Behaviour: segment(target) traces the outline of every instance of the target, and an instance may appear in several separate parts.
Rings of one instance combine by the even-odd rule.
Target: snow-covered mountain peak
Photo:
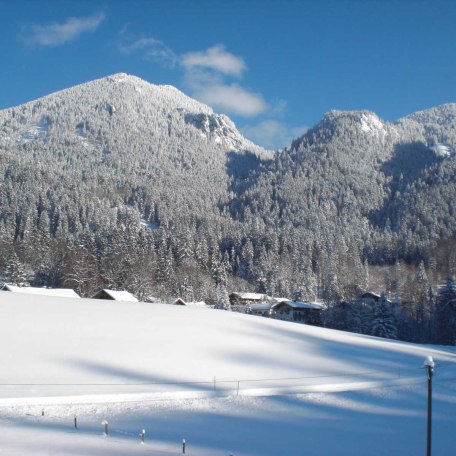
[[[377,134],[385,131],[385,124],[381,121],[377,115],[371,112],[363,112],[360,118],[361,128],[364,132]]]
[[[326,142],[333,141],[335,137],[353,137],[353,140],[360,140],[370,142],[373,138],[383,144],[390,133],[394,133],[392,126],[382,121],[375,113],[366,110],[356,111],[349,111],[331,110],[325,114],[322,120],[312,129],[307,132],[301,139],[294,142],[292,148],[300,144],[301,140],[306,140],[312,143],[321,141]]]
[[[325,125],[332,124],[344,127],[345,128],[349,127],[350,128],[355,127],[366,133],[377,133],[380,131],[385,131],[386,124],[373,112],[367,110],[351,111],[332,110],[325,114],[322,121]]]
[[[439,106],[411,114],[398,120],[397,124],[407,133],[414,132],[420,136],[423,143],[427,144],[429,147],[437,156],[445,158],[453,154],[456,149],[456,103],[450,103]]]
[[[126,99],[143,99],[144,104],[152,103],[154,106],[174,109],[179,108],[188,110],[190,112],[203,112],[213,114],[212,108],[186,95],[174,86],[168,85],[156,85],[148,82],[136,76],[123,73],[117,73],[76,87],[82,88],[93,85],[103,92],[110,94],[111,96],[122,97]],[[133,93],[131,89],[135,89]]]
[[[105,134],[114,135],[112,123],[128,127],[133,134],[150,130],[161,131],[167,138],[188,136],[187,144],[191,143],[193,137],[212,143],[218,148],[224,150],[248,150],[265,155],[265,150],[243,137],[229,118],[215,113],[212,108],[190,97],[171,85],[154,85],[136,76],[123,73],[117,73],[54,93],[16,108],[0,111],[0,117],[20,116],[20,127],[4,135],[0,134],[0,142],[5,143],[12,141],[19,143],[45,140],[51,127],[56,131],[73,131],[74,137],[85,144],[100,145],[97,131],[105,130]],[[41,127],[46,116],[45,129]],[[195,132],[194,127],[200,131]]]
[[[435,122],[439,123],[440,125],[447,124],[453,124],[456,120],[456,103],[448,103],[428,109],[416,112],[405,117],[403,119],[413,120],[414,121],[423,124]]]

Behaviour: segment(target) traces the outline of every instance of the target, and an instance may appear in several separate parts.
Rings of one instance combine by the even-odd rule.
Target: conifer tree
[[[436,338],[439,343],[446,345],[454,345],[456,342],[456,285],[453,278],[449,276],[445,284],[440,287],[435,308],[435,324]]]
[[[29,284],[25,270],[16,253],[17,252],[13,252],[8,260],[5,271],[5,278],[7,283],[18,286],[25,286],[29,285]]]
[[[397,337],[397,328],[393,312],[392,311],[391,306],[386,297],[385,293],[382,293],[379,300],[376,303],[374,309],[374,316],[372,324],[371,334],[375,336],[394,339]]]
[[[227,289],[227,281],[226,272],[222,264],[220,264],[217,270],[216,281],[216,303],[215,307],[219,309],[226,310],[231,310],[231,306]]]
[[[436,301],[434,291],[432,287],[433,286],[429,286],[428,293],[428,298],[429,318],[427,332],[428,337],[430,341],[434,341],[435,339],[435,313]]]

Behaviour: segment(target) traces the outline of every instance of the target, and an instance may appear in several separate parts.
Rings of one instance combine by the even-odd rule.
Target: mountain
[[[382,121],[376,114],[366,111],[347,112],[333,111],[325,115],[321,122],[292,143],[291,149],[280,152],[264,174],[257,179],[246,195],[240,195],[245,204],[239,205],[244,212],[247,206],[267,224],[277,226],[290,225],[299,230],[310,243],[321,240],[321,232],[345,245],[362,243],[365,255],[374,263],[385,259],[385,249],[392,250],[397,258],[401,242],[415,243],[419,246],[444,238],[452,238],[456,235],[454,194],[456,178],[455,168],[456,134],[456,104],[448,104],[431,110],[420,112],[391,123]],[[401,253],[412,257],[419,254],[417,249],[407,249]],[[238,211],[235,215],[242,220],[243,214]]]
[[[35,182],[31,197],[37,198],[40,193],[53,193],[53,205],[73,206],[77,213],[81,211],[81,196],[89,190],[91,196],[97,196],[96,206],[90,216],[90,220],[68,221],[69,225],[80,222],[83,226],[87,223],[104,224],[98,217],[106,218],[113,207],[121,209],[127,206],[138,211],[131,216],[144,217],[148,223],[159,225],[170,218],[168,213],[169,197],[173,197],[173,204],[179,204],[179,210],[193,218],[196,212],[211,212],[218,203],[225,200],[230,177],[227,171],[238,165],[247,154],[247,161],[269,156],[267,152],[242,137],[228,118],[214,113],[209,107],[189,98],[171,86],[155,86],[133,76],[119,74],[68,89],[16,108],[4,110],[0,114],[0,140],[6,175],[14,174],[15,167],[28,168],[39,180],[38,189]],[[55,221],[55,210],[47,210],[51,226],[51,234],[55,234],[60,222]],[[175,190],[180,187],[186,191],[171,195],[164,188]],[[20,226],[14,235],[22,235]]]
[[[17,107],[0,111],[0,267],[5,281],[37,285],[73,287],[88,297],[101,288],[128,289],[142,299],[151,296],[169,298],[178,296],[222,304],[227,290],[256,290],[274,295],[315,299],[315,289],[328,304],[352,299],[367,289],[383,290],[417,304],[419,300],[414,282],[420,261],[433,284],[456,272],[455,236],[456,210],[454,197],[456,178],[456,103],[409,115],[389,124],[370,111],[329,111],[318,124],[292,143],[290,148],[275,153],[262,149],[243,137],[229,119],[169,86],[155,86],[134,76],[118,74],[77,86]],[[405,261],[407,268],[396,266]]]
[[[218,251],[218,240],[234,229],[232,219],[220,212],[230,197],[232,187],[272,157],[271,153],[245,139],[226,116],[215,114],[210,107],[191,99],[171,86],[156,86],[131,75],[117,74],[56,93],[18,107],[0,111],[0,167],[2,176],[0,226],[5,244],[4,258],[8,258],[20,243],[42,246],[41,258],[32,257],[34,247],[23,248],[20,256],[27,263],[33,282],[55,284],[62,280],[66,262],[72,263],[65,248],[61,251],[54,241],[59,240],[74,250],[88,242],[92,245],[83,251],[92,270],[99,261],[101,252],[141,250],[149,263],[156,260],[146,252],[153,245],[160,249],[162,263],[169,261],[164,258],[179,255],[182,259],[197,249],[205,251],[199,262],[208,263],[208,251]],[[122,272],[125,266],[116,264],[117,274],[103,279],[118,287],[130,282]],[[147,243],[147,249],[138,243],[138,235]],[[90,293],[100,284],[96,281],[86,292]]]

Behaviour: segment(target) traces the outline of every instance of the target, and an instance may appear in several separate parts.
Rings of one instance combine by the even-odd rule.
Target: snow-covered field
[[[186,455],[204,456],[385,455],[424,455],[426,426],[426,380],[422,365],[426,356],[432,355],[436,362],[433,409],[433,447],[435,455],[451,455],[456,445],[456,350],[452,347],[426,347],[257,317],[201,308],[141,303],[31,296],[0,292],[0,455],[137,455],[182,455],[182,439],[186,438]],[[103,420],[109,421],[109,437],[103,437]],[[140,444],[139,432],[146,429],[145,444]]]

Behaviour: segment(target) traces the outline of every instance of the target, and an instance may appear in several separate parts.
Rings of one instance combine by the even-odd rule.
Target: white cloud
[[[142,38],[130,41],[126,40],[127,29],[125,28],[121,33],[122,42],[119,46],[119,50],[126,54],[137,53],[143,57],[152,59],[165,66],[182,68],[183,72],[183,83],[190,96],[212,107],[219,112],[247,117],[255,116],[264,112],[270,108],[261,94],[253,92],[237,83],[231,82],[233,78],[238,79],[247,67],[243,59],[230,53],[221,45],[214,46],[202,51],[186,53],[180,56],[162,42],[152,37]],[[280,101],[277,108],[272,109],[279,111],[284,109],[284,102]]]
[[[224,46],[220,45],[216,45],[203,51],[187,53],[181,56],[181,65],[187,70],[191,70],[195,68],[204,68],[216,71],[223,74],[231,76],[240,77],[243,72],[246,68],[246,64],[242,58],[234,55],[226,51]]]
[[[251,92],[237,85],[216,84],[206,86],[199,89],[193,94],[197,99],[209,105],[217,110],[224,112],[235,114],[246,117],[255,116],[263,112],[267,109],[267,105],[261,94]]]
[[[226,52],[222,46],[216,46],[200,52],[188,53],[180,58],[181,65],[184,69],[184,83],[193,97],[209,105],[220,112],[248,117],[256,116],[268,109],[268,105],[261,94],[253,92],[237,83],[229,83],[230,76],[239,76],[245,67],[244,61],[240,58]]]
[[[129,44],[125,44],[121,43],[119,46],[120,51],[127,54],[135,53],[136,52],[141,53],[144,58],[151,59],[168,66],[174,67],[178,59],[174,52],[162,42],[154,38],[141,38]]]
[[[84,33],[96,30],[105,18],[105,14],[102,13],[88,17],[71,17],[62,23],[54,23],[46,25],[35,25],[25,28],[25,41],[29,44],[33,45],[48,46],[52,47],[64,44],[74,40]]]
[[[268,149],[276,150],[290,145],[293,140],[303,135],[309,128],[305,126],[289,128],[281,122],[274,120],[266,120],[254,125],[248,125],[242,128],[241,130],[243,134],[254,142]]]

